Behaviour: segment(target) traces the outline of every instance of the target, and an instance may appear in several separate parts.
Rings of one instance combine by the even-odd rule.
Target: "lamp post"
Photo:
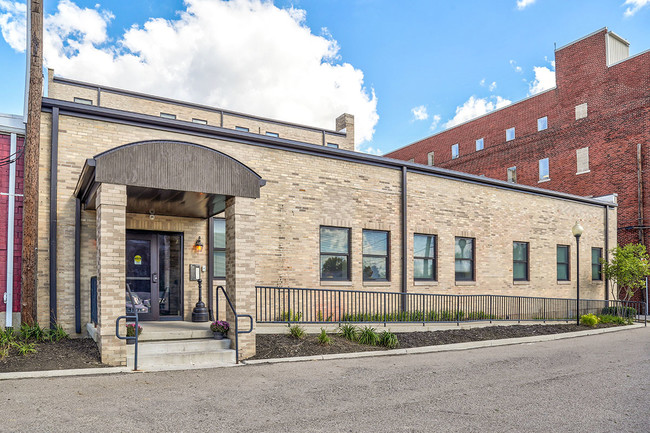
[[[572,228],[572,232],[576,239],[576,317],[577,315],[576,322],[579,327],[580,322],[579,305],[580,298],[579,283],[580,278],[579,269],[579,243],[580,237],[584,230],[577,220],[575,224]]]

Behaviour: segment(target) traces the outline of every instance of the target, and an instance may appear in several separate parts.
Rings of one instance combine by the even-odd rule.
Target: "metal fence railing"
[[[93,276],[90,280],[90,319],[92,323],[96,326],[98,323],[98,308],[97,301],[98,303],[97,282],[97,277]]]
[[[455,295],[383,292],[329,289],[293,288],[266,286],[256,286],[256,323],[301,323],[366,322],[373,323],[406,322],[424,323],[429,322],[509,321],[566,321],[577,320],[576,299],[491,295]],[[612,314],[637,319],[645,313],[645,302],[581,299],[579,303],[579,314]]]

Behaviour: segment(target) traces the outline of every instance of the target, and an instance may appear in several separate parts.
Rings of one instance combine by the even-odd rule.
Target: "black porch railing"
[[[256,323],[323,323],[362,322],[375,323],[410,322],[414,323],[443,322],[455,323],[475,321],[570,321],[576,319],[576,299],[491,295],[454,295],[364,291],[329,289],[291,288],[267,286],[256,286]],[[579,305],[579,314],[613,314],[637,319],[637,314],[645,314],[645,303],[633,302],[581,299]]]

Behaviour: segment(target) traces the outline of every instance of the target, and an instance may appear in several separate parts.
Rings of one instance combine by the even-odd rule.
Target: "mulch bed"
[[[594,328],[572,324],[560,324],[556,325],[526,325],[494,326],[466,329],[461,329],[419,332],[396,332],[399,342],[398,348],[408,348],[477,341],[503,339],[563,333],[588,330]],[[293,338],[288,334],[257,334],[256,339],[256,355],[249,359],[266,359],[354,352],[388,350],[382,347],[364,345],[350,341],[334,334],[329,334],[332,339],[331,345],[322,345],[318,343],[317,336],[311,334],[302,339]],[[608,324],[599,324],[596,328],[605,328],[620,325]],[[382,331],[384,327],[377,327],[376,331]]]
[[[14,372],[37,371],[70,369],[104,367],[109,367],[100,362],[100,355],[96,344],[92,339],[86,338],[81,339],[71,339],[61,340],[57,342],[45,342],[36,344],[36,352],[23,355],[18,354],[15,350],[8,355],[0,360],[0,372]]]

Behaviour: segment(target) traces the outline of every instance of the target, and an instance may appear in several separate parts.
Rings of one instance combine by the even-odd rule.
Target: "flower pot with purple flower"
[[[136,326],[134,323],[130,323],[126,325],[126,333],[127,337],[135,337],[136,335]],[[143,327],[138,325],[137,330],[137,335],[139,336],[142,332]],[[126,344],[135,344],[135,340],[133,339],[128,339]]]
[[[226,321],[214,321],[210,326],[210,328],[213,333],[214,340],[215,339],[220,340],[224,338],[229,329],[229,323]]]

